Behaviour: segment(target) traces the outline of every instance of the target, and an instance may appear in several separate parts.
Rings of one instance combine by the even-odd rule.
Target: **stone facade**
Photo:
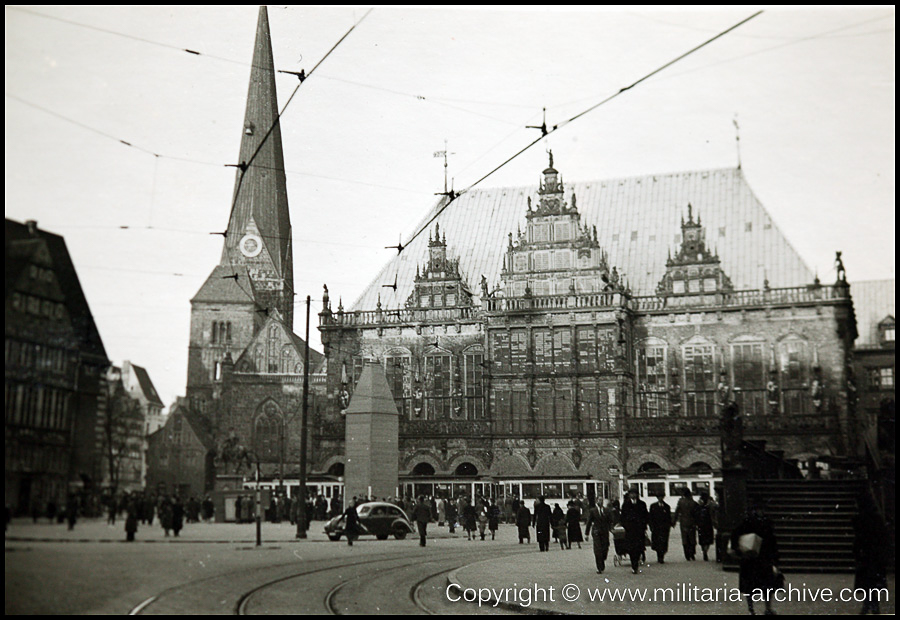
[[[404,309],[383,309],[380,298],[374,310],[334,311],[327,304],[319,318],[327,365],[328,404],[316,427],[317,471],[340,457],[343,434],[341,411],[366,359],[382,363],[400,414],[400,473],[408,476],[423,462],[441,476],[463,471],[491,477],[577,477],[613,481],[620,470],[630,475],[652,463],[670,471],[698,466],[721,467],[719,424],[722,404],[733,398],[742,410],[746,438],[766,441],[767,449],[792,457],[804,454],[855,455],[858,424],[846,390],[855,324],[848,283],[841,277],[832,286],[813,281],[801,286],[736,290],[718,254],[708,246],[700,215],[685,203],[678,244],[670,254],[654,295],[637,295],[598,240],[596,229],[582,224],[575,193],[568,194],[551,161],[533,202],[523,199],[526,227],[508,235],[498,282],[493,288],[482,276],[480,300],[454,292],[468,290],[458,264],[447,256],[473,253],[436,228]],[[455,296],[438,299],[433,279]],[[435,270],[433,265],[453,265],[453,269]]]
[[[19,223],[6,219],[5,230],[6,290],[5,355],[6,418],[5,435],[5,502],[16,513],[43,512],[50,501],[62,508],[69,493],[98,490],[101,462],[96,440],[97,421],[105,405],[102,395],[109,362],[63,238],[39,229],[36,222]]]

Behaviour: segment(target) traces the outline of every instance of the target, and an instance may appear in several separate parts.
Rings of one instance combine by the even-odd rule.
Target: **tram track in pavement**
[[[132,609],[131,615],[146,615],[160,613],[230,613],[240,615],[260,613],[320,613],[334,614],[357,613],[386,613],[423,614],[435,613],[433,607],[442,605],[439,598],[436,605],[426,603],[425,589],[430,585],[432,595],[446,585],[446,574],[457,568],[479,560],[517,554],[520,550],[506,549],[509,553],[502,553],[500,549],[449,548],[441,546],[425,551],[417,547],[401,549],[387,553],[309,561],[304,569],[298,571],[297,562],[274,564],[270,566],[227,572],[165,589]]]

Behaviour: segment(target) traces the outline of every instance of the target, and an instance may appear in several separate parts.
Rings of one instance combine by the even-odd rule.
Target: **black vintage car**
[[[410,533],[414,531],[413,527],[403,510],[392,504],[384,502],[369,502],[356,507],[361,527],[360,535],[373,535],[380,540],[386,540],[391,534],[397,539],[403,539]],[[345,518],[342,514],[333,518],[325,524],[324,530],[331,541],[338,541],[345,532]]]

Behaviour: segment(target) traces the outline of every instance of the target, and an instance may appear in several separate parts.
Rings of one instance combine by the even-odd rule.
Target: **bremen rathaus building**
[[[589,480],[614,486],[620,477],[648,471],[716,470],[721,467],[720,420],[722,404],[736,401],[742,415],[745,438],[786,459],[837,458],[860,454],[849,359],[856,328],[849,286],[838,256],[836,281],[822,284],[791,247],[752,192],[739,168],[566,184],[550,156],[538,186],[467,191],[448,205],[445,197],[423,221],[422,232],[392,259],[350,309],[327,300],[318,319],[327,362],[327,406],[314,427],[314,470],[324,472],[343,462],[343,415],[365,362],[382,364],[400,416],[400,481],[469,479],[497,483],[510,480]]]

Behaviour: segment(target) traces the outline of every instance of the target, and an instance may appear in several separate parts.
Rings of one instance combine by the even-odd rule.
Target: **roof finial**
[[[549,167],[552,168],[554,167],[554,162],[553,158],[552,149],[550,149],[549,151],[548,149],[549,159]]]
[[[737,161],[737,167],[740,171],[741,165],[740,144],[739,127],[737,117],[737,111],[734,117],[733,122],[736,132],[736,139]]]

